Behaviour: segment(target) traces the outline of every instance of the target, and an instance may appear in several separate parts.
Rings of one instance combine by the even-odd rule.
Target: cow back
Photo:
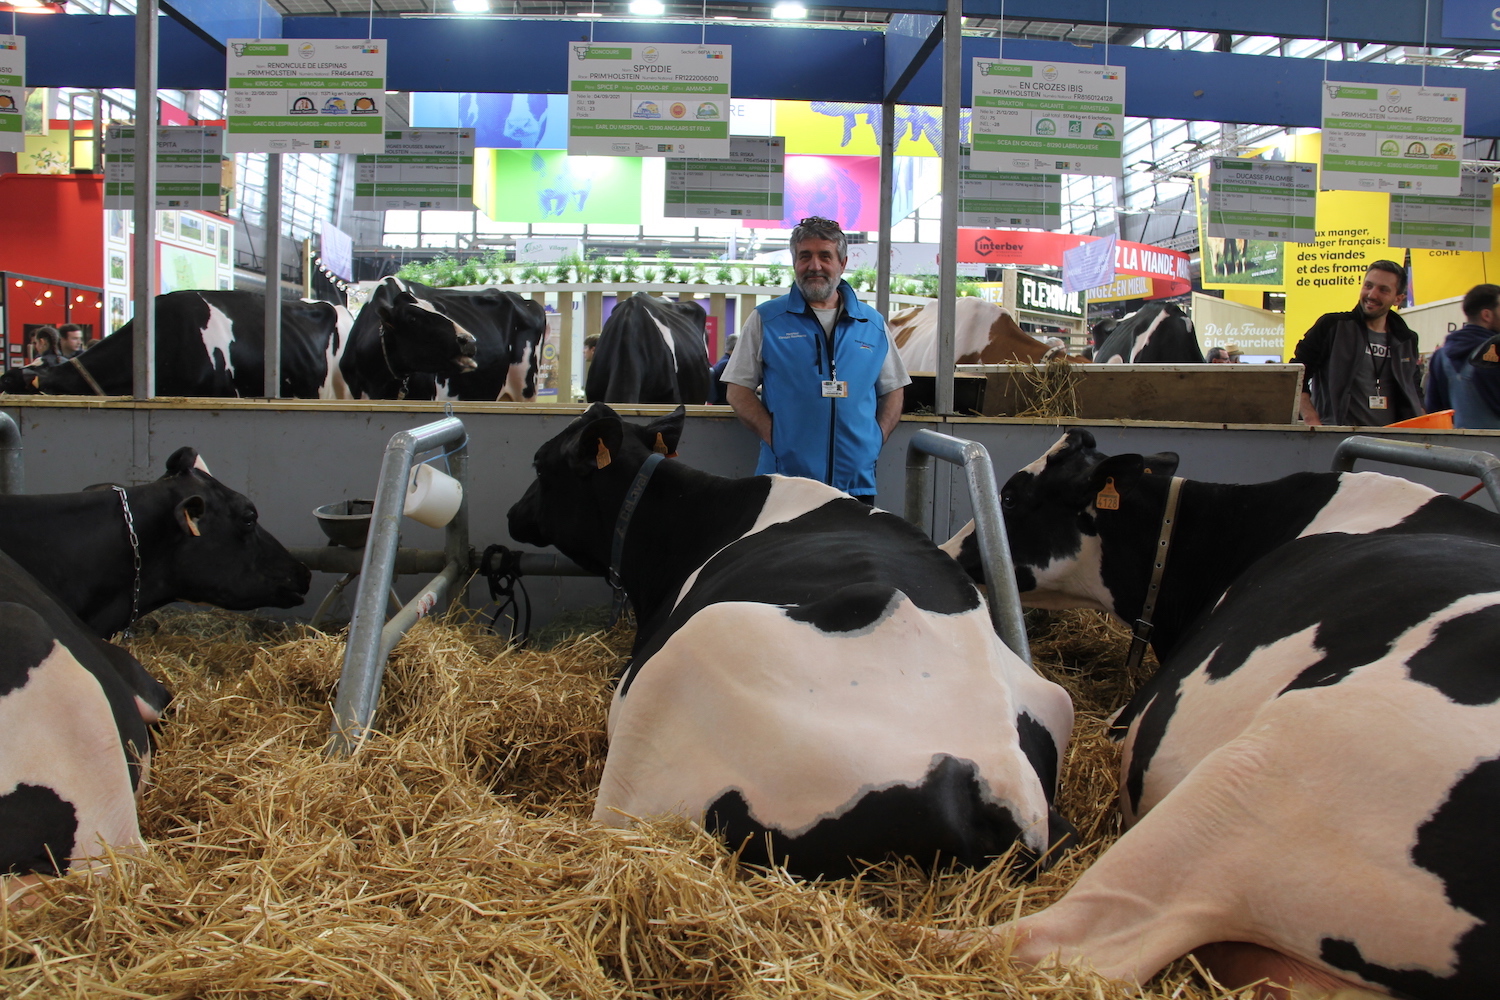
[[[585,381],[586,398],[591,402],[702,404],[707,401],[710,381],[704,328],[706,313],[695,303],[672,303],[637,294],[616,305],[605,324]]]
[[[963,296],[955,301],[955,362],[961,364],[1033,363],[1042,360],[1048,350],[1046,346],[1022,330],[1009,313],[1000,306],[977,297]],[[891,317],[890,328],[895,344],[905,366],[909,371],[935,371],[937,367],[937,334],[940,303],[935,301],[899,311]]]
[[[1102,363],[1166,363],[1170,364],[1205,363],[1192,322],[1180,308],[1173,304],[1147,303],[1141,309],[1119,321],[1098,350],[1095,360]]]

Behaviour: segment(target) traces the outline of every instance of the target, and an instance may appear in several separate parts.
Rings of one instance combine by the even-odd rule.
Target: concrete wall
[[[140,403],[6,397],[0,401],[22,428],[27,493],[65,492],[103,481],[140,482],[162,475],[167,455],[182,445],[195,446],[216,476],[256,501],[264,525],[287,545],[320,545],[326,541],[311,511],[339,499],[372,497],[383,451],[391,434],[441,417],[440,404],[156,400]],[[1335,447],[1352,429],[1095,421],[1076,421],[1091,430],[1105,453],[1177,451],[1185,477],[1217,482],[1256,482],[1303,470],[1328,470]],[[541,444],[562,430],[584,407],[459,404],[453,408],[470,432],[472,541],[478,551],[494,541],[509,544],[505,514],[531,482],[531,457]],[[925,427],[978,441],[988,448],[1001,481],[1045,451],[1062,432],[1059,422],[1016,419],[906,417],[888,442],[879,466],[880,507],[903,510],[906,448],[912,434]],[[680,451],[683,461],[722,476],[751,475],[758,445],[725,408],[692,407]],[[602,581],[561,578],[529,578],[538,626],[561,609],[607,603],[610,592]],[[943,539],[970,517],[970,507],[960,470],[939,464],[930,530]],[[1500,431],[1394,431],[1378,432],[1396,439],[1497,452]],[[1463,492],[1476,481],[1446,474],[1360,465],[1400,474],[1448,492]],[[406,520],[402,545],[441,549],[442,532]],[[336,577],[317,573],[309,600],[297,614],[309,616]],[[643,420],[669,411],[666,407],[621,408],[622,415]],[[471,590],[471,600],[480,604],[488,595],[481,582]],[[420,583],[412,576],[398,588],[405,597]]]

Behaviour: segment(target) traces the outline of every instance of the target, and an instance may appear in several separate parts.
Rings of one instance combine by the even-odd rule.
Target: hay
[[[992,923],[1057,897],[1115,833],[1109,815],[1114,749],[1098,735],[1102,708],[1081,693],[1080,729],[1067,763],[1062,804],[1092,843],[1026,887],[1010,883],[1006,865],[930,878],[902,865],[883,866],[862,879],[821,885],[798,884],[774,872],[739,870],[717,842],[683,822],[659,823],[628,832],[599,829],[588,820],[603,758],[609,679],[624,661],[630,637],[624,630],[580,636],[547,652],[516,651],[472,627],[428,620],[403,640],[387,672],[378,734],[351,760],[322,755],[343,643],[313,632],[285,633],[276,646],[249,647],[228,630],[170,625],[135,641],[135,652],[176,692],[141,813],[147,850],[92,878],[76,874],[44,884],[38,908],[0,916],[0,996],[123,997],[560,998],[817,996],[1119,998],[1128,992],[1084,972],[1016,970],[1001,956],[930,955],[893,929],[892,919],[960,928]],[[1068,631],[1056,616],[1040,624],[1039,666],[1074,686],[1088,686],[1082,652],[1049,635]],[[1181,962],[1155,982],[1149,996],[1198,1000],[1222,995],[1199,987]]]
[[[1056,356],[1042,364],[1018,365],[1013,368],[1015,387],[1026,406],[1014,415],[1020,417],[1075,417],[1078,413],[1076,390],[1081,376],[1066,356]]]

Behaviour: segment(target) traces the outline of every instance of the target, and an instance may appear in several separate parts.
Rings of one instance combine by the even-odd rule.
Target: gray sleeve
[[[876,397],[885,395],[894,390],[908,385],[912,381],[899,354],[895,343],[887,328],[888,350],[876,383]]]
[[[751,310],[741,328],[735,349],[721,376],[723,382],[735,384],[754,390],[761,386],[763,371],[761,352],[762,344],[762,332],[761,319],[758,310]]]

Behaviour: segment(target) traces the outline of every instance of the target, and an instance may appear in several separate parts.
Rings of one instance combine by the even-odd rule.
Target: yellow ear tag
[[[1483,356],[1483,360],[1494,363],[1500,363],[1500,353],[1497,353],[1496,345],[1490,344]]]
[[[663,435],[659,432],[656,436],[656,440],[653,450],[658,453],[671,458],[669,450],[665,443]]]
[[[184,512],[184,516],[187,528],[192,535],[196,537],[201,537],[201,532],[197,523],[191,515]]]
[[[601,439],[598,443],[598,449],[596,459],[596,468],[602,469],[608,466],[612,462],[611,454],[606,446]]]
[[[1107,478],[1104,486],[1096,496],[1095,508],[1101,510],[1118,510],[1120,505],[1120,496],[1114,485],[1113,478]]]

